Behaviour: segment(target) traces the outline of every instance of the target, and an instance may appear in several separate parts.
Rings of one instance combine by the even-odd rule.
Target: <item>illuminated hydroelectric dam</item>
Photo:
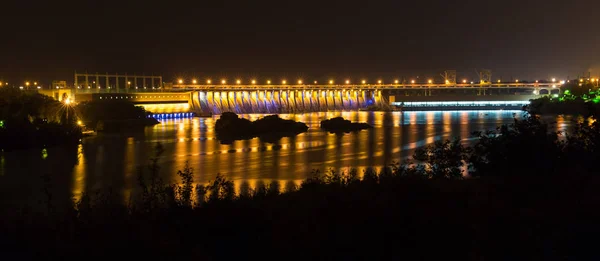
[[[88,89],[74,90],[78,101],[93,99],[106,100],[128,100],[142,106],[154,113],[181,113],[192,112],[198,115],[213,115],[228,111],[238,113],[295,113],[321,111],[356,110],[373,106],[385,109],[401,108],[407,110],[424,110],[437,109],[444,110],[467,109],[518,109],[528,101],[543,95],[559,95],[561,86],[557,84],[533,83],[499,83],[497,84],[395,84],[293,85],[174,85],[155,90],[126,88],[118,89]]]

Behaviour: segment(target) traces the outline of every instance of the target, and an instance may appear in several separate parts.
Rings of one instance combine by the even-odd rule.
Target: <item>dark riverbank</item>
[[[462,258],[466,260],[571,259],[599,257],[592,244],[594,235],[600,232],[598,205],[600,197],[594,188],[600,185],[597,177],[575,177],[569,178],[549,178],[545,179],[517,178],[485,179],[461,181],[416,179],[395,177],[370,179],[345,185],[335,182],[330,184],[308,183],[298,191],[280,195],[271,187],[264,187],[233,201],[224,189],[222,198],[212,200],[201,208],[172,207],[168,209],[148,212],[136,207],[130,215],[128,209],[110,206],[111,196],[95,201],[92,209],[85,203],[79,205],[80,212],[55,214],[51,219],[45,215],[22,217],[16,222],[7,217],[1,229],[1,249],[5,255],[18,255],[23,258],[59,258],[79,259],[89,257],[92,252],[95,258],[125,257],[148,258],[193,258],[197,260],[230,260],[236,258],[274,259],[283,256],[291,260],[329,259],[333,260]]]

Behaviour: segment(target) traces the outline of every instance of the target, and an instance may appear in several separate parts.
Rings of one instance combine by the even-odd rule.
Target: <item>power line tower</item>
[[[492,82],[492,75],[491,70],[483,69],[481,69],[481,70],[477,72],[479,76],[480,82],[482,84],[488,84]]]
[[[445,73],[440,75],[444,78],[446,84],[456,84],[456,70],[447,70],[443,72]]]

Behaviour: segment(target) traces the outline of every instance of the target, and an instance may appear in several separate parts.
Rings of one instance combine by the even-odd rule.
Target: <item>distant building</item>
[[[66,81],[53,81],[51,87],[51,89],[65,89],[67,88],[67,84]]]

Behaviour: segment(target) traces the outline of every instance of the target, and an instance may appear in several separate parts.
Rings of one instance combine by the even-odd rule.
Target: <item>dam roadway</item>
[[[404,110],[451,109],[519,109],[531,99],[539,98],[543,95],[560,94],[560,84],[554,83],[498,83],[496,84],[341,84],[311,85],[307,84],[289,85],[282,84],[272,85],[187,85],[181,84],[166,88],[152,90],[144,89],[108,89],[72,90],[76,101],[95,100],[127,100],[144,107],[154,113],[194,112],[198,115],[211,115],[229,111],[237,113],[293,113],[340,110],[358,110],[373,106],[379,108],[391,108],[401,106]]]

